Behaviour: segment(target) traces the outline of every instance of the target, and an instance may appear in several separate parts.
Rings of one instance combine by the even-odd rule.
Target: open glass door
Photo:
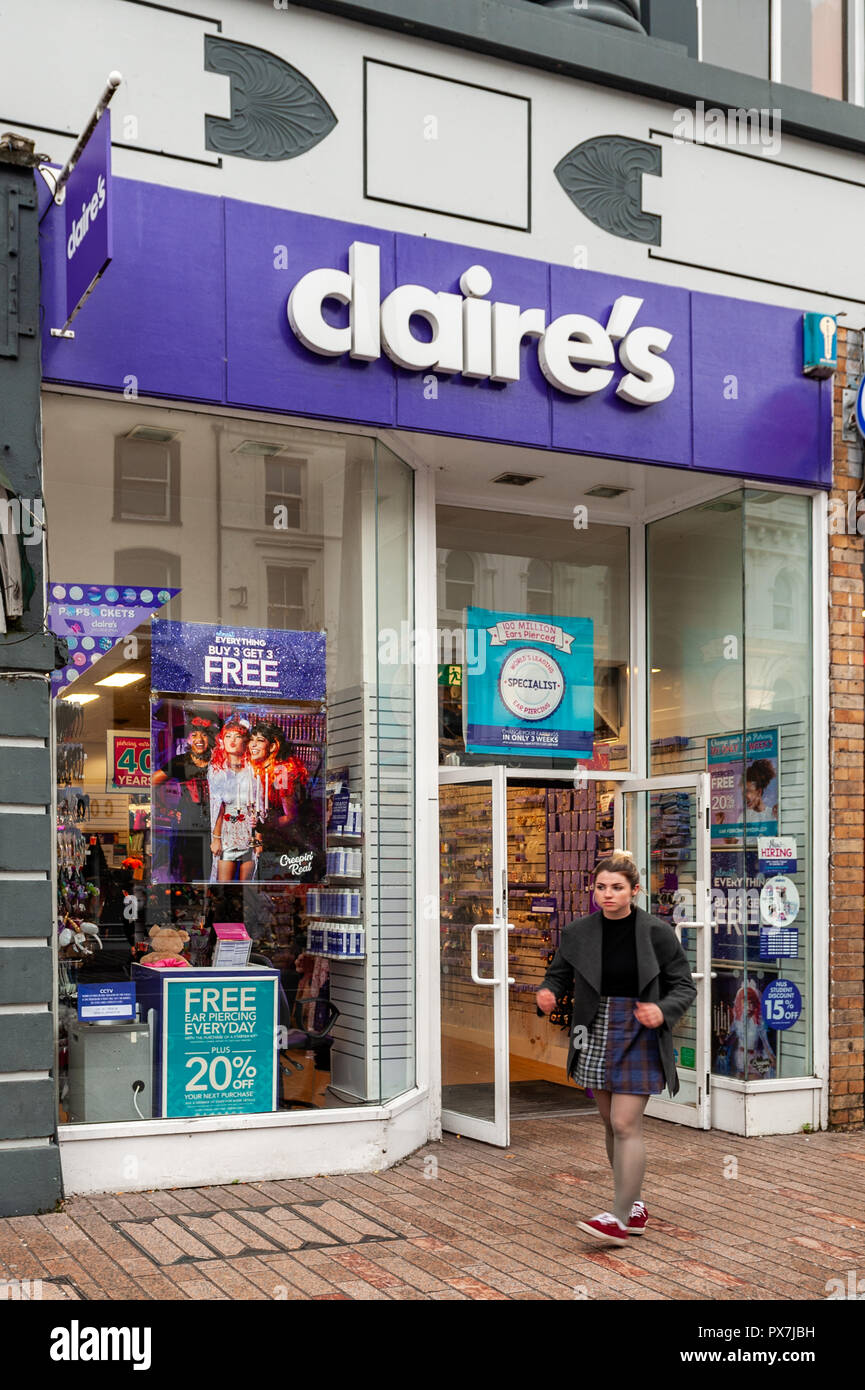
[[[505,770],[501,768],[440,768],[440,864],[442,1129],[501,1146],[509,1145],[508,930],[506,919],[507,884]]]
[[[615,796],[615,843],[633,853],[646,896],[640,900],[647,911],[671,923],[683,945],[697,990],[696,1001],[673,1028],[673,1044],[680,1088],[675,1098],[667,1090],[650,1100],[645,1113],[702,1128],[710,1128],[710,996],[711,990],[710,843],[709,832],[710,780],[707,773],[655,777],[622,783]]]

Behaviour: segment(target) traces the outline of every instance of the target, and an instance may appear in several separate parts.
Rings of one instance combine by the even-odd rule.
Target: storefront
[[[827,768],[824,491],[831,482],[831,384],[802,377],[801,314],[127,180],[115,181],[115,260],[71,340],[50,337],[60,293],[46,219],[44,440],[51,628],[70,642],[69,666],[56,674],[59,1128],[66,1191],[127,1189],[384,1166],[446,1128],[507,1144],[510,1114],[559,1112],[586,1102],[563,1080],[565,1029],[536,1017],[533,995],[564,922],[589,910],[589,870],[602,849],[624,844],[637,856],[650,907],[679,926],[701,993],[675,1035],[681,1092],[652,1102],[653,1114],[747,1134],[825,1124]]]

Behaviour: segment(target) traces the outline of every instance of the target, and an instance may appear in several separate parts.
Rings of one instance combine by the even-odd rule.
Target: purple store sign
[[[69,322],[112,259],[112,203],[110,114],[106,109],[101,116],[66,185],[64,206],[65,212],[66,309],[64,321]]]
[[[120,392],[131,375],[140,394],[539,447],[802,485],[830,486],[832,383],[802,376],[802,317],[793,310],[539,262],[510,255],[126,180],[114,180],[116,250],[112,275],[73,342],[45,337],[46,378]],[[47,227],[44,251],[46,323],[54,322],[58,256]]]

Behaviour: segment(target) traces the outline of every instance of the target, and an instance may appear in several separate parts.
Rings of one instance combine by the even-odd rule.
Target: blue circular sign
[[[855,417],[858,430],[861,436],[865,439],[865,376],[863,376],[858,388],[855,407]]]
[[[800,1017],[802,1004],[800,992],[792,980],[778,979],[768,985],[762,995],[762,1014],[765,1025],[769,1028],[784,1030],[794,1025]]]

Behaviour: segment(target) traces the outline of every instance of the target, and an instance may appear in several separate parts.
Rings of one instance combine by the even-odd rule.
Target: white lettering
[[[545,309],[488,300],[493,278],[483,265],[469,266],[459,278],[460,294],[413,284],[398,285],[381,301],[380,247],[357,241],[349,247],[349,271],[327,268],[311,270],[298,281],[287,299],[287,318],[296,338],[310,350],[331,358],[347,354],[360,361],[376,361],[383,353],[406,370],[452,374],[513,384],[521,379],[521,348],[525,338],[538,338],[538,360],[548,382],[567,394],[584,397],[602,391],[613,381],[616,343],[625,373],[615,390],[619,398],[642,407],[668,398],[676,384],[673,367],[663,358],[673,335],[653,325],[632,326],[644,303],[640,297],[622,294],[613,303],[606,327],[588,314],[564,314],[547,325]],[[341,327],[325,319],[324,307],[327,301],[348,308]],[[413,320],[425,320],[430,334],[419,337]],[[435,385],[435,378],[424,377],[425,397]]]

